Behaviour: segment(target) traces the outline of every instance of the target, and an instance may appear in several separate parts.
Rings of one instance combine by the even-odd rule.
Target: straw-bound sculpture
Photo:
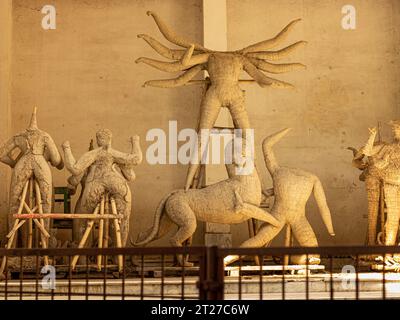
[[[379,163],[379,156],[376,154],[369,156],[365,156],[365,145],[359,149],[351,148],[347,148],[353,151],[352,165],[362,171],[359,177],[360,181],[364,181],[367,193],[368,207],[368,218],[367,241],[367,245],[371,245],[382,244],[382,239],[379,240],[377,234],[378,216],[381,204],[380,201],[380,197],[383,196],[383,192],[381,195],[384,179],[384,171],[375,164]],[[375,142],[376,131],[373,127],[370,131],[370,136],[366,144],[369,149],[372,144],[376,148],[382,147],[388,143],[384,142]],[[382,232],[381,235],[385,236]]]
[[[235,163],[228,168],[229,179],[225,180],[206,187],[202,189],[191,189],[187,191],[181,190],[174,191],[168,194],[162,199],[157,208],[154,219],[153,227],[146,232],[140,235],[134,246],[142,246],[160,238],[166,234],[174,225],[178,226],[178,230],[170,239],[171,246],[181,247],[185,241],[193,235],[197,227],[197,221],[201,221],[225,224],[236,224],[244,222],[251,218],[257,219],[273,225],[278,228],[280,226],[280,222],[270,214],[259,207],[261,202],[261,185],[257,171],[254,167],[248,174],[235,174],[234,165],[237,169],[246,165],[245,162],[235,161]],[[179,265],[192,265],[183,259],[183,256],[177,256]]]
[[[392,127],[393,135],[393,143],[382,143],[376,144],[374,143],[377,132],[376,128],[369,129],[370,133],[369,139],[364,147],[360,149],[359,154],[364,156],[368,157],[369,161],[368,171],[369,175],[373,177],[374,183],[383,182],[384,199],[386,206],[386,222],[384,226],[383,244],[388,246],[396,244],[397,240],[399,226],[400,212],[400,200],[399,196],[400,188],[400,120],[396,120],[389,123]],[[375,208],[369,208],[369,219],[372,225],[370,228],[374,227],[376,231],[376,219]],[[368,197],[376,197],[376,192],[375,188],[367,188]]]
[[[64,164],[61,156],[51,136],[38,128],[36,116],[37,108],[34,109],[29,126],[25,131],[15,135],[0,147],[0,161],[8,165],[13,168],[10,191],[10,214],[16,214],[21,202],[21,196],[26,185],[30,178],[34,178],[39,186],[41,201],[42,213],[51,213],[52,193],[52,176],[49,164],[59,170],[63,169]],[[10,229],[14,223],[14,218],[10,216],[9,223]],[[46,220],[45,225],[47,231],[49,226],[49,220]],[[13,153],[17,149],[19,153],[14,158]]]
[[[183,86],[192,83],[200,83],[192,80],[201,70],[207,70],[210,82],[201,104],[201,112],[199,126],[200,134],[202,129],[211,129],[214,125],[222,107],[228,107],[236,128],[249,130],[250,126],[245,104],[245,92],[239,87],[240,77],[243,70],[258,84],[264,88],[294,88],[291,84],[266,76],[263,72],[275,74],[288,72],[298,69],[304,69],[305,65],[298,63],[276,64],[267,61],[274,61],[282,59],[307,42],[300,41],[278,51],[267,51],[283,42],[300,19],[292,21],[278,34],[273,38],[251,45],[240,50],[228,52],[214,51],[187,40],[175,34],[160,18],[155,12],[146,13],[153,17],[160,31],[168,41],[186,49],[170,49],[148,35],[141,34],[137,37],[144,39],[157,53],[173,62],[166,62],[142,57],[137,59],[136,63],[144,63],[163,71],[174,73],[184,71],[180,76],[174,79],[160,80],[153,80],[145,82],[144,86],[150,86],[168,88]],[[193,159],[190,165],[184,189],[189,189],[198,168],[199,159]],[[201,139],[199,138],[199,150],[201,150],[200,143]],[[245,130],[243,130],[245,139]]]
[[[318,242],[314,232],[305,215],[305,210],[306,204],[311,194],[313,193],[317,203],[321,216],[330,235],[334,236],[331,214],[327,204],[325,194],[321,183],[317,176],[306,171],[295,168],[291,168],[280,166],[276,159],[272,147],[291,129],[284,129],[264,139],[263,144],[263,151],[265,163],[273,181],[273,189],[268,193],[275,196],[275,201],[270,211],[272,216],[280,222],[280,225],[262,224],[255,237],[249,239],[240,245],[243,247],[262,247],[269,243],[282,229],[286,225],[290,225],[294,236],[301,246],[307,246],[314,247],[318,246]],[[309,264],[319,264],[320,260],[317,255],[309,255]],[[237,260],[239,256],[227,256],[224,261],[225,264],[229,264]],[[296,259],[296,263],[301,264],[305,264],[306,256],[303,256]]]
[[[69,179],[69,183],[77,185],[84,177],[85,183],[79,206],[75,209],[80,213],[90,213],[94,211],[99,204],[106,193],[115,200],[118,214],[124,215],[121,225],[121,230],[122,246],[126,246],[129,228],[129,219],[131,212],[131,192],[127,181],[133,181],[135,177],[132,167],[142,162],[142,152],[140,148],[139,137],[135,135],[132,139],[132,149],[131,153],[124,153],[111,148],[112,132],[104,128],[96,133],[98,147],[85,153],[79,160],[75,160],[71,150],[70,143],[67,141],[62,144],[64,152],[66,168],[73,175]],[[85,230],[80,230],[81,233]]]

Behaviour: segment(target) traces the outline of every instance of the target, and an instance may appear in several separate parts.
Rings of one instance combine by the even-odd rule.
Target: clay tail
[[[262,148],[263,150],[264,160],[267,168],[271,175],[273,175],[278,168],[279,170],[279,165],[277,161],[274,153],[272,147],[284,136],[292,129],[290,128],[286,128],[284,129],[279,131],[267,137],[263,140]]]
[[[172,194],[176,192],[176,190],[175,190],[165,196],[160,202],[156,210],[155,217],[154,215],[153,227],[151,231],[144,240],[135,242],[133,245],[136,246],[142,246],[154,240],[157,236],[159,231],[160,223],[161,218],[163,213],[165,204],[166,202]]]
[[[335,234],[333,227],[331,215],[330,210],[327,204],[326,197],[321,183],[319,179],[317,177],[316,180],[314,184],[313,193],[314,191],[314,196],[316,200],[318,208],[324,223],[330,235],[334,236]]]

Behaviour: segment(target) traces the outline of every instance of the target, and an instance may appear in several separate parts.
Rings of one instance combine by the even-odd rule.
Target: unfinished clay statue
[[[274,74],[288,72],[298,69],[305,69],[304,65],[299,63],[275,64],[268,62],[282,59],[299,47],[304,45],[306,41],[300,41],[278,51],[265,51],[280,44],[287,36],[294,26],[300,19],[295,20],[290,23],[278,34],[273,38],[249,46],[240,50],[228,52],[213,51],[202,46],[191,42],[177,35],[167,27],[157,14],[148,12],[154,19],[159,29],[165,38],[172,43],[184,48],[184,50],[169,49],[150,36],[142,34],[137,37],[144,39],[157,53],[174,62],[165,62],[142,57],[137,59],[137,63],[142,62],[160,70],[172,73],[182,71],[186,71],[176,79],[146,81],[145,86],[152,86],[166,88],[176,87],[198,82],[190,82],[201,70],[208,70],[210,82],[202,101],[199,128],[201,134],[203,129],[210,129],[214,126],[221,108],[226,106],[230,112],[236,128],[243,129],[250,128],[248,117],[245,107],[245,93],[239,86],[240,76],[243,70],[262,87],[279,88],[293,88],[291,84],[266,76],[262,71]],[[191,161],[186,181],[185,190],[189,188],[199,167],[200,152],[198,158]],[[199,136],[198,150],[202,150],[200,144],[201,139]],[[245,138],[246,130],[242,130]]]
[[[379,188],[379,181],[383,182],[384,197],[386,206],[386,222],[384,228],[383,245],[395,245],[397,241],[397,236],[399,227],[400,211],[400,203],[399,199],[400,185],[400,120],[396,120],[389,123],[392,127],[393,135],[393,143],[382,143],[376,144],[374,143],[377,132],[376,128],[369,129],[370,133],[369,139],[364,147],[360,149],[358,157],[364,156],[368,157],[368,176],[372,181],[373,187],[367,187],[368,195],[369,198],[376,198],[376,188]],[[369,208],[369,219],[371,222],[371,235],[376,228],[376,207]],[[371,238],[371,242],[376,240]]]
[[[31,177],[35,178],[39,186],[42,201],[43,213],[51,213],[52,191],[52,176],[49,163],[61,171],[64,165],[60,154],[53,140],[49,134],[39,129],[38,130],[36,115],[37,109],[34,108],[29,127],[24,131],[14,136],[0,147],[0,161],[8,165],[13,168],[10,191],[10,214],[17,213],[20,203],[20,198],[24,187]],[[9,226],[11,227],[15,221],[10,215]],[[13,157],[13,150],[18,150],[19,152],[15,159]],[[46,229],[49,230],[49,219],[45,224]]]
[[[384,172],[378,167],[375,164],[378,159],[377,155],[367,156],[364,153],[364,147],[358,149],[352,148],[347,148],[353,151],[353,160],[352,165],[362,171],[359,177],[360,181],[364,181],[367,193],[368,205],[368,218],[367,241],[367,245],[383,244],[378,238],[377,234],[378,216],[380,205],[381,188],[383,188],[384,176]],[[388,143],[382,142],[374,142],[375,136],[375,129],[371,129],[371,134],[366,145],[373,144],[374,147],[382,147]]]
[[[240,247],[262,247],[269,243],[282,229],[286,225],[290,225],[293,232],[294,236],[301,246],[308,246],[312,247],[319,246],[314,232],[305,215],[305,210],[306,204],[312,192],[313,193],[317,203],[321,216],[330,235],[334,236],[334,232],[330,213],[322,185],[318,177],[311,173],[299,169],[283,167],[279,165],[276,159],[272,148],[274,144],[280,140],[291,129],[284,129],[264,139],[263,144],[263,151],[265,163],[273,181],[273,189],[268,193],[275,196],[275,201],[270,211],[273,217],[277,219],[280,223],[279,225],[267,224],[265,223],[261,225],[256,236],[244,242]],[[229,256],[224,259],[224,264],[229,264],[237,260],[239,256]],[[313,256],[309,255],[309,264],[319,264],[320,260],[318,256]],[[306,257],[303,256],[294,262],[300,264],[305,264]]]
[[[126,245],[129,229],[129,219],[131,212],[131,194],[128,181],[132,181],[136,178],[132,167],[142,162],[142,153],[139,142],[139,136],[134,136],[131,141],[132,143],[132,149],[131,153],[125,153],[115,150],[111,147],[112,133],[106,129],[101,129],[96,134],[98,147],[85,153],[77,162],[72,153],[69,142],[65,141],[62,146],[64,151],[65,162],[67,170],[73,175],[69,179],[69,184],[76,185],[80,183],[82,178],[86,179],[79,205],[76,209],[79,213],[90,213],[94,211],[96,207],[100,202],[103,196],[107,193],[115,199],[118,213],[124,216],[121,226],[122,247]]]
[[[235,171],[231,167],[228,171],[229,175],[228,179],[209,186],[202,189],[179,190],[171,192],[162,199],[157,208],[154,219],[153,227],[143,234],[139,236],[139,240],[133,245],[137,246],[141,246],[160,238],[168,232],[174,224],[178,226],[178,231],[171,237],[170,242],[172,246],[180,247],[188,239],[193,235],[197,227],[197,220],[208,222],[226,224],[235,224],[243,222],[251,218],[261,220],[278,228],[280,227],[280,222],[267,212],[259,208],[261,200],[261,186],[258,174],[254,168],[250,174],[245,174],[235,175]],[[178,264],[191,265],[178,256]],[[245,165],[244,161],[240,166],[236,160],[232,166],[240,167]]]

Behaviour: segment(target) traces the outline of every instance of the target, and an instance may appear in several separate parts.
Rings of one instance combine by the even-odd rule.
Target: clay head
[[[29,125],[30,126],[26,129],[29,131],[39,130],[38,129],[37,123],[37,119],[36,115],[37,113],[37,109],[38,108],[34,107],[31,118]]]
[[[100,129],[96,134],[97,143],[99,147],[111,146],[112,137],[112,134],[110,130],[106,129]]]
[[[400,120],[393,120],[389,122],[389,125],[391,125],[394,138],[396,141],[400,141]]]

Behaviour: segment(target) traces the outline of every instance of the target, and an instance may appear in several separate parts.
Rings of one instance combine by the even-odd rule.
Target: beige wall
[[[400,116],[399,101],[399,48],[400,2],[395,0],[362,0],[349,2],[357,9],[357,30],[346,31],[341,28],[341,9],[348,1],[307,0],[303,1],[285,0],[228,0],[228,45],[230,50],[237,49],[273,36],[291,20],[297,18],[304,19],[281,47],[303,39],[310,43],[285,61],[300,61],[308,66],[307,71],[299,71],[276,77],[296,85],[297,91],[263,89],[254,85],[246,87],[248,112],[256,133],[256,145],[258,149],[258,162],[263,171],[265,185],[271,184],[263,165],[259,145],[264,137],[284,127],[293,127],[292,132],[275,147],[280,164],[299,167],[316,173],[322,180],[332,213],[337,236],[333,239],[329,236],[315,207],[314,200],[310,202],[308,216],[322,244],[361,244],[364,240],[366,228],[366,196],[363,183],[358,180],[359,172],[351,166],[351,152],[345,149],[349,146],[360,146],[368,137],[368,127],[376,125],[379,119],[383,123]],[[384,125],[384,137],[390,139],[390,131]]]
[[[50,133],[59,147],[65,139],[70,140],[74,155],[79,156],[87,150],[90,140],[99,128],[104,127],[111,129],[114,135],[114,147],[120,150],[130,151],[129,137],[138,133],[141,137],[144,151],[150,143],[145,141],[146,131],[154,127],[168,131],[168,120],[179,120],[178,129],[195,127],[201,91],[198,87],[189,87],[167,90],[141,87],[146,80],[166,78],[175,76],[133,62],[140,56],[160,58],[143,40],[136,38],[137,34],[146,33],[165,43],[152,18],[146,15],[146,10],[155,10],[175,29],[197,42],[202,42],[202,23],[201,0],[172,0],[142,1],[120,0],[93,0],[89,1],[63,0],[50,1],[57,8],[57,29],[45,31],[41,27],[41,8],[50,2],[45,0],[15,0],[13,9],[14,33],[12,96],[12,132],[18,132],[26,127],[33,106],[38,106],[38,126]],[[161,197],[171,190],[183,187],[187,169],[184,165],[161,165],[151,166],[145,162],[136,168],[137,181],[131,184],[134,196],[133,213],[131,223],[135,235],[139,228],[149,227],[152,223],[154,211]],[[55,185],[66,185],[67,171],[58,172],[53,169]]]
[[[351,167],[351,155],[346,146],[358,146],[367,139],[367,127],[399,116],[398,63],[400,6],[396,0],[366,1],[351,1],[357,10],[357,30],[345,32],[340,25],[342,1],[292,0],[228,0],[228,49],[237,49],[272,36],[292,19],[300,17],[305,21],[298,25],[285,44],[303,39],[310,43],[286,61],[299,61],[308,65],[308,70],[276,76],[297,85],[297,91],[284,91],[263,89],[255,85],[246,86],[249,116],[255,129],[258,162],[266,186],[271,184],[263,165],[259,146],[263,137],[281,128],[290,126],[294,129],[276,148],[280,163],[307,169],[319,175],[325,187],[332,213],[337,235],[333,241],[328,237],[312,201],[308,215],[322,244],[342,244],[359,243],[363,241],[366,226],[366,203],[364,187],[358,180],[358,172]],[[162,0],[157,1],[103,0],[80,1],[74,0],[52,0],[57,9],[57,30],[44,31],[41,27],[41,7],[49,2],[42,0],[13,0],[13,36],[11,101],[13,134],[25,128],[33,105],[39,106],[39,126],[50,133],[59,146],[66,138],[70,140],[75,155],[79,156],[86,150],[97,129],[104,127],[111,129],[115,136],[114,147],[129,151],[128,137],[134,134],[141,135],[143,150],[151,143],[143,141],[148,129],[157,127],[167,130],[168,120],[178,120],[178,128],[195,128],[202,90],[194,87],[171,89],[142,88],[140,84],[149,79],[167,78],[171,76],[143,65],[135,65],[134,60],[140,56],[159,58],[136,34],[143,33],[162,39],[152,19],[145,14],[148,9],[157,11],[177,32],[197,42],[202,42],[202,4],[200,0]],[[155,207],[163,194],[183,186],[187,168],[182,165],[163,165],[151,166],[145,162],[136,169],[137,181],[132,184],[134,199],[134,210],[131,221],[133,234],[151,224]],[[234,245],[246,238],[247,230],[245,224],[233,228]],[[55,185],[64,185],[68,173],[54,171]],[[1,108],[7,105],[3,93],[5,74],[1,71]],[[0,140],[3,133],[4,109],[1,109]],[[4,197],[6,184],[0,183],[0,196]],[[194,242],[202,243],[201,229]],[[2,58],[4,42],[2,37],[0,41]]]
[[[9,135],[10,125],[10,89],[11,45],[12,21],[11,15],[12,11],[12,5],[11,0],[0,1],[0,16],[1,26],[0,49],[0,143],[7,139]],[[8,211],[8,184],[10,171],[5,165],[0,165],[0,235],[3,235],[6,231],[6,214]]]

